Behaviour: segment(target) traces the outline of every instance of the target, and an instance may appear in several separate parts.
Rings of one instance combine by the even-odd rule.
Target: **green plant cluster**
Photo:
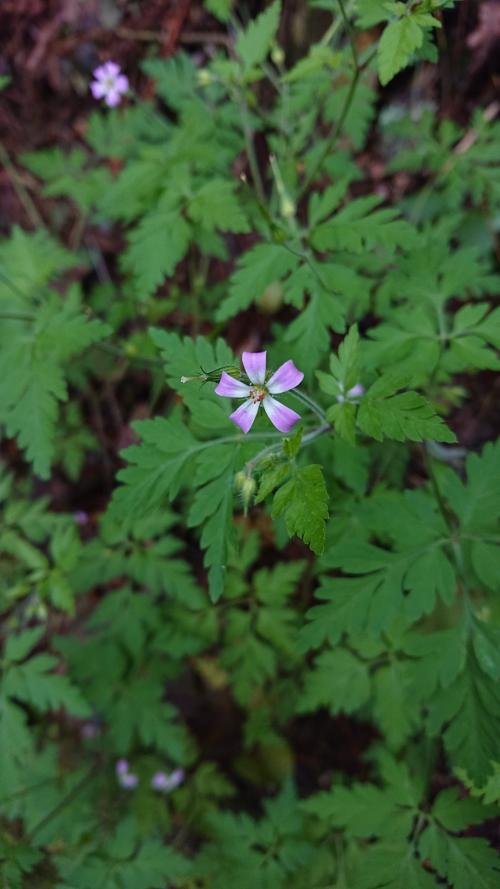
[[[280,41],[280,0],[243,26],[229,0],[207,0],[206,7],[227,30],[230,47],[218,49],[203,68],[182,52],[165,61],[148,53],[142,65],[153,98],[130,98],[125,107],[90,113],[81,146],[68,151],[55,147],[22,156],[21,163],[39,182],[52,218],[34,230],[16,228],[0,242],[0,423],[5,437],[0,485],[0,603],[4,644],[0,685],[0,866],[4,889],[447,889],[494,889],[499,886],[500,740],[500,441],[490,440],[468,452],[452,430],[458,412],[478,398],[478,374],[500,369],[497,255],[500,212],[499,124],[482,110],[462,128],[427,104],[388,97],[379,115],[379,91],[401,71],[438,60],[435,39],[454,0],[310,0],[331,15],[329,28],[301,59],[287,65]],[[302,414],[300,426],[285,438],[261,415],[246,437],[229,422],[230,404],[213,393],[222,368],[238,373],[239,358],[229,346],[241,321],[255,316],[271,366],[292,358],[306,376],[300,389],[282,397]],[[384,179],[375,190],[364,166],[368,141],[385,166]],[[181,785],[164,794],[151,785],[156,772],[183,769]],[[99,466],[108,482],[85,514],[81,504]],[[119,785],[115,763],[125,757],[138,780],[134,789]],[[52,484],[58,481],[73,490],[71,506],[58,507]]]

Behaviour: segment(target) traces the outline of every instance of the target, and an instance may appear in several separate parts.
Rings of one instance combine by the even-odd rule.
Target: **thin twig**
[[[361,73],[370,63],[377,49],[374,49],[363,63],[360,63],[356,47],[354,34],[348,17],[345,8],[343,0],[338,0],[344,24],[349,40],[354,69],[353,77],[341,113],[328,138],[320,154],[306,178],[299,192],[299,198],[305,193],[326,159],[333,149],[342,130],[353,100]]]
[[[35,228],[44,227],[44,223],[36,207],[10,157],[4,146],[0,142],[0,160],[4,167],[8,177],[17,195],[32,223]]]

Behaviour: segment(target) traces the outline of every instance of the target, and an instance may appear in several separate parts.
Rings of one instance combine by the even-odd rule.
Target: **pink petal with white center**
[[[257,352],[253,353],[249,352],[243,352],[242,357],[242,362],[246,372],[251,382],[255,384],[263,384],[265,380],[266,370],[266,351],[262,352]]]
[[[256,417],[259,407],[259,402],[247,400],[235,411],[230,415],[229,419],[237,425],[246,434],[250,429]]]
[[[215,394],[225,397],[238,398],[247,398],[251,388],[246,384],[236,379],[225,372],[223,372],[219,382],[215,390]]]
[[[271,377],[267,384],[268,391],[272,394],[279,394],[290,390],[298,386],[302,382],[304,375],[301,371],[296,368],[292,360],[289,360],[282,365],[278,369]]]
[[[287,434],[297,422],[301,419],[299,414],[267,395],[262,402],[265,411],[272,424],[281,432]]]
[[[107,91],[105,85],[99,81],[95,81],[90,84],[90,89],[92,94],[95,99],[100,99],[104,96]]]

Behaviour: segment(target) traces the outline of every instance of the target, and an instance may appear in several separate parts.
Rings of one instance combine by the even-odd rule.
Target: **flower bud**
[[[234,480],[236,489],[238,490],[241,496],[245,513],[246,513],[255,493],[257,485],[255,480],[249,475],[243,471],[239,471],[236,475]]]
[[[285,55],[283,49],[278,45],[273,47],[271,54],[271,59],[274,64],[278,66],[282,65],[285,59]]]
[[[281,213],[284,219],[289,219],[295,217],[296,208],[294,203],[288,196],[284,196],[281,205]]]
[[[205,69],[201,69],[197,74],[198,85],[202,87],[206,87],[211,85],[214,81],[214,76],[209,70]]]
[[[202,373],[197,375],[191,376],[181,376],[180,380],[181,384],[185,384],[188,382],[197,380],[202,382],[206,382],[209,378],[206,373]]]

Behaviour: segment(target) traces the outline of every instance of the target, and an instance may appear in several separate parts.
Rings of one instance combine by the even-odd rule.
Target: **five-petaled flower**
[[[95,99],[104,99],[105,103],[110,107],[115,107],[120,104],[123,95],[128,91],[129,85],[128,78],[122,73],[119,65],[111,61],[109,61],[99,66],[93,71],[94,80],[90,85],[90,89]]]
[[[245,398],[244,403],[231,414],[230,418],[245,433],[249,432],[261,405],[275,427],[282,433],[288,433],[300,418],[299,414],[277,401],[272,396],[286,392],[295,388],[303,381],[304,374],[296,368],[292,360],[285,361],[266,383],[266,351],[257,353],[243,352],[242,361],[246,373],[250,381],[250,385],[236,379],[224,371],[214,392],[220,396],[234,398]]]

